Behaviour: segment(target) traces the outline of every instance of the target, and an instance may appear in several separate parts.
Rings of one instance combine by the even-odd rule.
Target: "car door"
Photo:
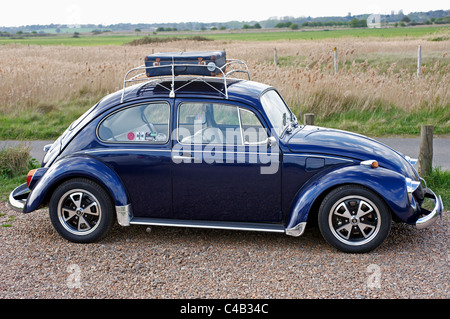
[[[281,173],[279,167],[279,152],[278,145],[268,146],[268,132],[257,114],[247,106],[230,102],[207,100],[184,100],[176,102],[175,115],[176,130],[173,134],[172,166],[173,186],[173,217],[180,219],[256,222],[281,222]]]
[[[94,155],[100,158],[118,174],[127,191],[131,201],[134,217],[172,218],[172,206],[171,153],[170,130],[171,107],[170,100],[136,104],[122,108],[105,117],[99,125],[97,132],[98,138],[105,146],[102,152],[98,152]]]

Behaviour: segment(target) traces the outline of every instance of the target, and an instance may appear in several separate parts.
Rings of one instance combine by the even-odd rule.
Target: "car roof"
[[[270,89],[274,89],[271,86],[257,82],[239,79],[226,79],[228,98],[227,100],[225,96],[225,83],[223,78],[210,78],[199,80],[193,78],[184,77],[180,78],[176,78],[174,82],[175,86],[175,98],[190,98],[209,99],[207,98],[221,99],[224,101],[235,101],[251,105],[258,109],[261,107],[260,98],[261,94]],[[137,84],[111,94],[103,98],[98,104],[96,108],[96,112],[103,112],[122,103],[122,95],[124,99],[123,103],[130,104],[130,102],[138,102],[146,99],[155,98],[169,98],[172,83],[171,78],[159,78],[159,79]]]

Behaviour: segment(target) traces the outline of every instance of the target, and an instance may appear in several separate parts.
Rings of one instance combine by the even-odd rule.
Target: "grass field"
[[[206,31],[166,32],[162,32],[157,34],[142,32],[141,37],[132,32],[127,35],[115,35],[109,33],[105,35],[80,34],[79,38],[74,38],[72,34],[66,34],[35,37],[26,37],[19,39],[0,38],[0,44],[56,45],[83,46],[122,45],[147,35],[156,38],[178,37],[183,38],[187,38],[195,36],[201,36],[211,40],[232,41],[257,41],[312,40],[333,39],[349,37],[362,38],[374,37],[382,39],[396,37],[406,38],[429,37],[432,39],[438,39],[438,35],[449,31],[450,27],[434,26],[429,27],[390,28],[372,29],[361,29],[357,28],[353,29],[344,29],[294,30],[282,30],[284,31],[272,30],[263,31],[255,30],[241,30],[219,31],[214,32]]]
[[[85,35],[81,34],[79,38],[74,38],[73,35],[56,35],[41,37],[27,37],[19,39],[0,38],[0,45],[11,44],[33,45],[50,46],[60,45],[71,46],[93,46],[116,45],[123,45],[134,40],[142,38],[138,36],[124,35],[101,35],[97,36],[89,35]]]

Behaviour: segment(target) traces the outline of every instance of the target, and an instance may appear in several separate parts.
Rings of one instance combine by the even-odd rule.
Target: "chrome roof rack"
[[[175,75],[175,67],[192,67],[192,64],[177,63],[173,63],[165,65],[146,66],[145,64],[128,71],[124,77],[121,103],[123,103],[125,98],[125,91],[129,83],[142,82],[154,83],[169,91],[169,97],[174,98],[177,91],[193,82],[200,81],[205,83],[216,91],[224,95],[227,100],[228,97],[227,79],[231,79],[229,76],[235,73],[246,73],[250,81],[250,74],[247,65],[243,61],[234,59],[227,59],[225,64],[221,67],[214,65],[195,65],[199,67],[206,67],[210,72],[212,67],[214,71],[218,71],[218,76],[210,76],[186,74]],[[153,68],[171,68],[171,75],[167,76],[148,76],[148,70]],[[207,81],[212,79],[223,79],[225,94]],[[183,76],[183,77],[190,76],[188,81],[184,84],[176,89],[175,88],[175,78]],[[171,80],[171,88],[168,88],[160,83],[162,78]]]

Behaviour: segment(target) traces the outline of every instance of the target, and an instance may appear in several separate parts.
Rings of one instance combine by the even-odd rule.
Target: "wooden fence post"
[[[336,75],[338,72],[338,60],[337,49],[335,46],[334,51],[334,74]]]
[[[418,164],[419,162],[419,175],[423,176],[427,176],[432,171],[433,151],[433,125],[423,125],[421,128],[420,144],[419,155]]]
[[[274,65],[277,66],[278,66],[278,63],[277,50],[278,49],[274,48]]]
[[[305,114],[304,115],[304,124],[307,125],[314,125],[314,114],[312,113],[307,113]]]
[[[418,48],[417,66],[417,78],[420,78],[421,74],[421,45],[419,45]]]

